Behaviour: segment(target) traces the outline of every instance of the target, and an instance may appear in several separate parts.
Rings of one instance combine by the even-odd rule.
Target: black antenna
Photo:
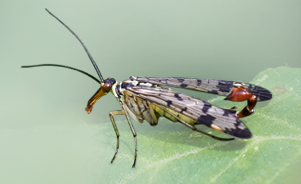
[[[103,78],[97,66],[97,65],[94,60],[90,54],[88,50],[85,46],[84,44],[76,34],[65,24],[58,18],[53,14],[46,8],[45,8],[47,12],[55,18],[69,30],[79,41],[84,48],[93,65],[101,81],[103,81]],[[74,69],[78,71],[80,70],[76,69]],[[83,73],[82,70],[81,72]],[[71,68],[70,66],[69,68]]]
[[[100,84],[100,81],[96,78],[88,73],[78,69],[71,67],[62,65],[54,64],[41,64],[37,65],[33,65],[21,66],[21,68],[29,68],[33,67],[46,66],[53,66],[66,68],[80,72],[88,76],[93,79]]]

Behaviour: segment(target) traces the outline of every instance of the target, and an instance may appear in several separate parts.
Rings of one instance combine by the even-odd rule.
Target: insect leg
[[[117,140],[117,144],[115,153],[111,161],[112,164],[118,152],[119,146],[119,133],[113,117],[113,115],[125,115],[125,114],[124,110],[120,110],[122,111],[111,111],[109,114],[110,118],[116,134]]]
[[[222,141],[230,141],[235,139],[233,138],[222,138],[209,134],[206,132],[202,131],[198,129],[194,126],[186,122],[174,114],[168,111],[165,111],[165,113],[167,113],[176,119],[181,123],[190,128],[194,131],[196,131],[206,135],[214,139]],[[152,104],[157,106],[159,107],[161,106],[156,105],[158,104],[153,103]]]
[[[254,108],[257,102],[257,96],[253,94],[250,90],[246,89],[242,84],[240,84],[234,88],[231,92],[224,100],[236,101],[239,102],[247,100],[248,102],[247,106],[236,115],[238,118],[242,118],[250,115],[254,112]]]
[[[137,135],[133,126],[130,120],[128,113],[126,109],[128,109],[122,102],[121,104],[124,110],[125,114],[126,117],[130,127],[133,134],[134,139],[135,143],[135,153],[134,162],[132,168],[134,168],[136,164],[137,154],[137,139],[136,137]]]

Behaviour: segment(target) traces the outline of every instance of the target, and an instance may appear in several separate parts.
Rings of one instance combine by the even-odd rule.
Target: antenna
[[[77,71],[86,75],[95,80],[96,82],[100,84],[101,82],[96,78],[88,73],[78,69],[71,67],[63,65],[53,64],[40,64],[38,65],[33,65],[21,66],[21,68],[29,68],[33,67],[46,66],[53,66],[66,68]]]
[[[69,30],[78,40],[81,44],[85,50],[97,73],[101,81],[103,81],[103,78],[99,70],[97,65],[91,55],[88,50],[84,44],[76,34],[65,24],[58,18],[53,14],[46,8],[45,8],[47,12],[55,18]]]

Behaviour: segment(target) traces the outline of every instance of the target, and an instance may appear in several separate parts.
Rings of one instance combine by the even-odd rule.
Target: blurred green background
[[[93,172],[101,167],[103,173],[108,168],[113,172],[114,168],[124,164],[117,160],[112,166],[109,161],[113,154],[116,141],[113,128],[109,129],[111,147],[105,162],[99,162],[98,153],[108,149],[98,147],[100,129],[103,124],[110,126],[109,111],[122,109],[112,95],[108,95],[99,100],[94,107],[93,112],[89,115],[84,111],[87,101],[99,87],[93,80],[71,70],[49,67],[21,69],[21,65],[52,63],[70,66],[81,69],[97,76],[84,50],[71,33],[45,11],[46,7],[75,31],[88,48],[105,78],[112,77],[119,81],[125,80],[130,76],[148,76],[209,78],[250,82],[260,71],[280,66],[301,67],[301,20],[301,1],[191,1],[137,1],[133,0],[123,1],[105,1],[101,0],[75,1],[62,0],[56,1],[14,0],[10,1],[0,1],[0,73],[1,77],[0,156],[0,183],[116,183],[110,179],[102,180]],[[141,125],[133,121],[139,136],[139,131],[155,130],[159,127],[171,131],[171,124],[159,123],[158,127],[151,127],[145,123]],[[122,117],[117,117],[118,127],[127,131],[127,136],[131,136],[130,130]],[[197,97],[207,100],[213,96],[197,93]],[[127,164],[125,172],[133,172],[131,165]],[[122,142],[123,146],[132,146],[133,142]],[[110,173],[114,176],[121,173]],[[196,94],[188,91],[192,95]]]

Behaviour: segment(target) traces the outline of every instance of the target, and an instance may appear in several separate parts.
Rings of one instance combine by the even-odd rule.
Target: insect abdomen
[[[178,117],[180,119],[181,119],[186,122],[192,125],[193,125],[197,122],[191,118],[188,117],[169,108],[161,106],[160,107],[156,105],[153,105],[154,110],[160,115],[160,116],[165,117],[170,120],[174,122],[177,122],[178,120],[169,114],[170,113]],[[167,113],[168,111],[169,113]]]

